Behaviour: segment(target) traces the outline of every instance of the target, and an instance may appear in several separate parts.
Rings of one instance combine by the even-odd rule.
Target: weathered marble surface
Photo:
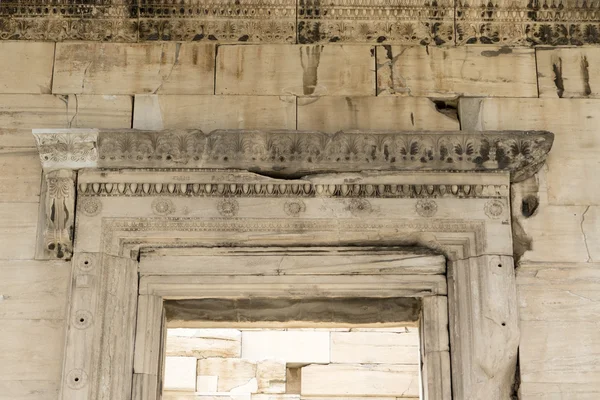
[[[57,43],[53,75],[52,94],[84,94],[129,95],[150,93],[169,94],[213,94],[214,86],[215,46],[210,44],[187,43],[133,44],[76,43]]]
[[[539,85],[540,97],[559,98],[600,98],[600,48],[565,48],[549,49],[541,48],[536,51],[537,71]]]
[[[535,69],[535,50],[524,48],[500,48],[496,46],[458,47],[414,47],[388,46],[376,46],[377,66],[377,95],[424,96],[434,98],[455,98],[459,96],[516,97],[538,97]]]
[[[55,44],[46,42],[22,42],[2,41],[0,44],[0,77],[0,93],[19,94],[29,93],[34,94],[51,94],[52,73],[54,61]]]
[[[216,73],[216,94],[243,95],[264,95],[331,96],[374,95],[375,77],[373,70],[375,51],[374,46],[347,46],[331,44],[326,46],[308,46],[274,45],[250,46],[245,45],[231,46],[221,46],[218,51]]]

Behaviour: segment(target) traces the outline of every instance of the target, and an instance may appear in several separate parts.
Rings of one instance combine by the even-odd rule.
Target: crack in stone
[[[587,238],[586,234],[584,230],[583,225],[585,221],[585,214],[587,213],[591,206],[589,204],[584,212],[583,212],[581,221],[580,226],[581,231],[583,236],[588,258],[587,262],[591,262],[592,260],[588,245]]]

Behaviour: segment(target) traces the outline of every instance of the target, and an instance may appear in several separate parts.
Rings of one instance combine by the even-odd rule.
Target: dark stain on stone
[[[249,40],[249,35],[245,35],[241,36],[238,40],[238,41],[243,42],[245,42]]]
[[[586,56],[582,56],[581,63],[581,70],[583,79],[584,87],[584,95],[586,96],[590,96],[592,92],[589,80],[590,79],[589,74],[589,64]]]
[[[416,126],[415,125],[414,115],[412,111],[410,115],[411,121],[412,126]]]
[[[209,35],[208,38],[210,40],[215,41],[219,40],[213,35]]]
[[[336,36],[335,36],[331,38],[330,37],[329,42],[330,42],[334,43],[340,41],[340,38]]]
[[[533,195],[528,195],[522,199],[521,210],[522,215],[526,218],[533,216],[536,212],[539,206],[539,199],[537,196]]]
[[[192,61],[193,65],[197,65],[198,61],[198,47],[196,46],[192,46]]]
[[[371,48],[370,51],[371,56],[374,57],[375,55],[375,48]]]
[[[383,45],[384,49],[386,50],[386,54],[387,58],[391,61],[393,61],[393,55],[392,46],[390,45]]]
[[[180,52],[182,43],[176,43],[175,55],[175,59],[174,64],[177,64],[179,60]]]
[[[509,47],[504,46],[497,50],[486,50],[481,52],[481,55],[485,57],[496,57],[505,54],[511,54],[513,50]]]
[[[429,50],[429,46],[427,45],[425,46],[426,54],[429,56],[430,55]]]
[[[559,98],[562,98],[564,93],[564,84],[562,74],[562,58],[559,57],[558,59],[553,61],[552,66],[555,78],[554,77],[554,82],[557,89],[557,94]]]
[[[303,72],[303,95],[313,95],[318,83],[318,69],[320,61],[320,56],[324,46],[306,46],[300,48],[300,59]]]
[[[381,43],[387,40],[388,39],[384,36],[379,36],[377,39],[377,43]]]
[[[193,41],[199,41],[203,39],[204,39],[205,35],[203,34],[196,34],[192,40]]]

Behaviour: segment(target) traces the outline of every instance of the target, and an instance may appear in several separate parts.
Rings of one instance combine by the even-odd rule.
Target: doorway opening
[[[163,400],[212,400],[216,399],[255,400],[291,400],[314,399],[324,400],[415,399],[421,398],[419,318],[422,303],[416,298],[350,298],[346,299],[251,299],[244,300],[204,299],[164,302],[167,323],[163,385]]]

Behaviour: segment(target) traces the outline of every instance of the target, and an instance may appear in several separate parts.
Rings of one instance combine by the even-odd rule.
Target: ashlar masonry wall
[[[521,325],[520,362],[520,394],[522,399],[597,399],[600,395],[600,343],[598,315],[600,309],[600,200],[598,180],[600,173],[600,49],[591,47],[567,48],[511,48],[492,46],[452,47],[447,48],[327,44],[315,46],[293,45],[228,45],[152,42],[147,44],[22,42],[3,41],[0,50],[0,399],[56,399],[61,370],[65,330],[66,291],[69,283],[69,264],[62,261],[34,261],[41,171],[30,128],[195,128],[207,131],[218,128],[313,129],[334,132],[342,129],[433,130],[477,129],[481,130],[544,129],[555,132],[555,142],[546,166],[537,176],[513,187],[513,228],[518,260],[517,277]]]

